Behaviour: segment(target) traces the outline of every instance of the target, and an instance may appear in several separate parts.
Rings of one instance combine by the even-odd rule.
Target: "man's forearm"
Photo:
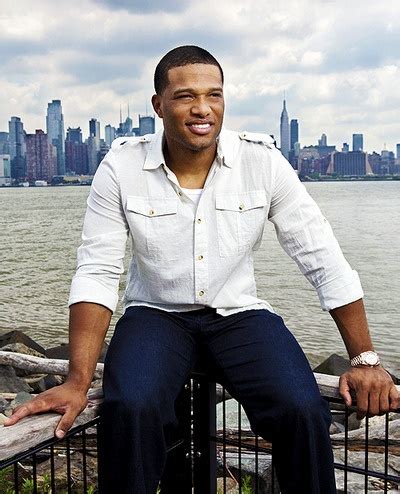
[[[70,360],[69,373],[66,381],[75,386],[78,390],[86,393],[90,386],[106,333],[109,326],[112,314],[110,310],[102,305],[91,303],[82,302],[74,304],[70,307],[69,335]]]
[[[336,324],[340,332],[348,353],[351,358],[365,351],[373,350],[373,346],[369,332],[368,327],[367,319],[364,307],[363,300],[361,299],[343,306],[331,310],[330,313]]]

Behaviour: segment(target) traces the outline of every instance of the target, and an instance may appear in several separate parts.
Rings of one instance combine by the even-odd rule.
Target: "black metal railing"
[[[279,486],[274,471],[272,444],[253,434],[248,425],[240,404],[234,403],[234,413],[227,392],[220,386],[217,399],[216,385],[205,373],[195,372],[185,385],[176,403],[176,409],[179,420],[179,429],[170,444],[166,468],[158,489],[163,494],[226,494],[234,487],[239,494],[254,494],[279,493]],[[98,417],[82,426],[72,429],[63,440],[52,439],[18,455],[0,462],[0,494],[73,494],[77,493],[94,494],[97,490],[97,433]],[[391,492],[400,489],[400,437],[393,432],[393,414],[386,414],[381,425],[375,426],[367,419],[363,428],[353,429],[354,409],[347,409],[340,400],[329,398],[335,419],[341,417],[338,431],[331,436],[335,457],[338,493]],[[228,419],[227,414],[228,405],[231,410]]]

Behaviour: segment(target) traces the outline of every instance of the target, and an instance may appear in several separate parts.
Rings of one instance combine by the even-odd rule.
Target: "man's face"
[[[170,152],[177,148],[195,151],[201,151],[216,146],[216,141],[221,129],[224,111],[224,102],[222,80],[218,66],[203,64],[192,64],[173,68],[168,71],[169,83],[161,95],[154,95],[152,100],[154,108],[159,117],[163,119],[164,130],[168,148]]]

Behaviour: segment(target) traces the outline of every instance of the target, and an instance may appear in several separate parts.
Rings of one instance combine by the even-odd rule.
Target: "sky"
[[[369,151],[393,150],[400,141],[400,21],[400,2],[396,0],[246,0],[201,0],[69,0],[65,3],[51,0],[2,0],[0,18],[0,131],[8,131],[8,119],[13,115],[22,117],[25,130],[30,133],[41,127],[44,131],[47,103],[53,99],[61,99],[66,127],[81,126],[86,137],[90,117],[101,121],[103,137],[105,124],[119,125],[120,104],[125,120],[128,102],[135,125],[138,114],[153,113],[150,100],[153,93],[153,73],[158,60],[171,48],[185,44],[194,44],[206,48],[219,60],[224,70],[226,106],[225,126],[230,129],[264,132],[278,136],[283,95],[286,94],[289,119],[298,118],[301,146],[316,144],[322,133],[328,134],[328,144],[334,144],[340,149],[343,142],[351,143],[353,133],[364,133],[364,148]],[[156,128],[161,128],[161,121],[157,120]]]

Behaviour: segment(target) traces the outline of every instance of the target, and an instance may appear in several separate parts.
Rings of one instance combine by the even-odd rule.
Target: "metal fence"
[[[251,432],[244,413],[239,404],[230,399],[223,387],[216,392],[216,386],[205,374],[194,373],[186,384],[177,401],[176,407],[180,425],[175,438],[170,447],[165,471],[158,490],[163,494],[220,494],[225,493],[254,494],[279,493],[279,486],[274,473],[273,446]],[[56,494],[75,493],[94,494],[97,490],[97,432],[98,418],[71,430],[64,440],[52,439],[32,449],[0,463],[0,494]],[[346,408],[339,400],[329,399],[334,417],[334,433],[331,437],[334,451],[338,493],[398,492],[400,485],[400,439],[395,414],[388,414],[383,418],[366,420],[362,427],[355,427],[354,410]]]

